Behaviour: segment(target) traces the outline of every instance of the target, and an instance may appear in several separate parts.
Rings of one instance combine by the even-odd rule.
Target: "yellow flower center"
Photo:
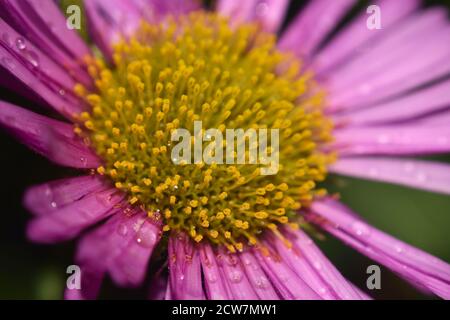
[[[321,111],[323,97],[309,73],[302,71],[300,63],[291,56],[275,49],[275,36],[261,31],[256,24],[246,24],[232,29],[226,18],[203,12],[198,12],[185,16],[167,19],[159,25],[143,23],[132,39],[120,41],[114,48],[114,67],[110,67],[101,59],[87,58],[89,72],[95,81],[97,91],[89,92],[79,84],[74,90],[92,106],[91,112],[78,115],[79,123],[74,129],[78,134],[90,140],[93,147],[103,160],[103,165],[97,169],[98,174],[109,177],[118,189],[127,193],[129,204],[142,206],[152,219],[161,219],[164,223],[163,231],[183,231],[197,242],[205,241],[226,246],[230,251],[241,250],[245,244],[257,244],[259,235],[266,229],[280,235],[276,228],[280,224],[295,224],[296,210],[309,205],[313,197],[325,191],[316,188],[316,183],[325,179],[327,166],[333,157],[322,149],[330,139],[331,124]],[[228,164],[199,162],[192,164],[175,162],[170,153],[175,144],[171,138],[173,133],[182,128],[193,131],[195,121],[201,121],[204,129],[215,128],[224,133],[228,129],[279,129],[279,171],[272,175],[261,175],[262,164],[248,162]],[[211,142],[203,141],[204,150]],[[223,141],[224,159],[227,142]],[[247,161],[250,156],[248,149],[245,154]]]

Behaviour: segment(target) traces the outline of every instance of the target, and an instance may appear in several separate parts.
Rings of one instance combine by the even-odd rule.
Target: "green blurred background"
[[[25,228],[30,215],[21,205],[23,192],[28,186],[50,180],[75,175],[69,170],[56,167],[18,143],[3,132],[0,132],[0,170],[1,174],[0,193],[2,203],[0,229],[0,299],[60,299],[65,286],[67,266],[72,265],[75,248],[75,241],[49,246],[30,243],[25,237]],[[343,201],[371,223],[381,229],[407,242],[450,262],[450,197],[386,184],[334,176],[330,176],[327,186],[331,191],[340,193]],[[329,236],[323,241],[319,241],[320,246],[345,276],[358,286],[364,288],[367,278],[366,267],[374,263]],[[376,298],[387,299],[428,299],[389,271],[382,268],[381,290],[374,290],[368,293]],[[101,298],[145,298],[147,284],[138,290],[118,289],[107,279],[101,293]],[[33,103],[0,88],[0,99],[5,99],[21,105],[37,109]],[[302,5],[302,1],[294,1],[289,11],[289,21]],[[450,1],[427,1],[427,5],[438,4],[450,6]],[[439,156],[431,159],[450,163],[450,156]],[[63,7],[80,1],[72,0],[61,3]],[[367,4],[362,0],[361,6]]]

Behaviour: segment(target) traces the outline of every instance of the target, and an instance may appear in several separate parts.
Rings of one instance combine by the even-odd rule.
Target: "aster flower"
[[[82,267],[82,290],[67,290],[66,299],[95,299],[106,274],[120,286],[137,286],[144,282],[150,259],[166,261],[153,279],[151,297],[159,299],[369,299],[367,295],[343,277],[312,241],[308,231],[315,225],[419,287],[444,299],[450,298],[450,265],[373,227],[320,187],[328,172],[403,185],[444,194],[450,194],[450,167],[446,164],[403,157],[450,152],[449,112],[450,82],[444,76],[450,72],[449,22],[442,8],[422,9],[419,1],[376,1],[383,13],[383,30],[367,30],[365,13],[361,13],[328,41],[328,36],[357,1],[349,0],[311,0],[281,35],[276,37],[289,3],[285,0],[219,0],[211,13],[194,1],[128,0],[85,0],[90,35],[99,51],[91,48],[67,24],[55,1],[1,0],[1,84],[59,113],[65,120],[51,119],[6,102],[0,102],[0,124],[15,137],[56,164],[81,170],[80,176],[31,187],[24,196],[24,204],[34,215],[26,233],[35,242],[52,243],[81,237],[75,261]],[[170,156],[170,133],[179,128],[192,128],[193,120],[201,120],[211,128],[280,128],[280,170],[276,175],[260,176],[259,165],[175,165]]]

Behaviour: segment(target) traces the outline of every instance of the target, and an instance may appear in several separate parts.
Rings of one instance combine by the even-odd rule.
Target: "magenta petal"
[[[38,153],[46,157],[50,160],[60,165],[78,168],[93,168],[99,166],[100,162],[98,158],[74,133],[71,125],[42,116],[26,110],[5,102],[0,101],[0,126],[4,127],[22,142]]]
[[[280,299],[273,285],[268,278],[257,259],[251,251],[247,249],[238,254],[246,274],[256,293],[261,300],[276,300]]]
[[[239,300],[251,300],[258,299],[258,296],[254,289],[254,285],[251,284],[248,279],[242,264],[237,254],[230,254],[227,250],[222,247],[218,249],[218,253],[217,261],[219,264],[221,271],[223,280],[225,281],[227,285],[228,291],[232,299]]]
[[[89,24],[89,30],[94,41],[97,45],[107,57],[111,57],[112,51],[112,45],[123,37],[130,37],[139,26],[142,20],[146,20],[153,23],[160,21],[166,14],[176,15],[190,12],[198,7],[195,1],[189,0],[173,0],[169,1],[163,0],[154,0],[150,1],[136,0],[111,0],[107,1],[99,0],[91,0],[85,2],[85,8]]]
[[[335,116],[335,121],[339,122],[341,121],[347,124],[364,125],[384,124],[408,120],[447,108],[450,104],[450,81],[447,80],[423,90],[418,91],[400,98],[368,108],[360,109],[353,111],[341,116]]]
[[[203,244],[200,249],[200,256],[205,285],[206,295],[207,298],[213,300],[227,300],[232,299],[228,292],[226,282],[223,278],[220,268],[216,260],[216,256],[212,248],[209,244]]]
[[[149,259],[155,247],[159,242],[161,235],[161,225],[155,223],[149,219],[145,219],[139,226],[135,225],[133,227],[137,229],[135,237],[128,242],[122,253],[112,260],[108,268],[112,278],[118,284],[122,286],[137,286],[141,284],[145,277]]]
[[[348,176],[398,184],[414,188],[426,190],[439,193],[450,194],[450,165],[444,163],[407,159],[355,157],[353,158],[342,158],[330,167],[330,172]]]
[[[311,221],[317,223],[324,229],[368,257],[386,266],[413,283],[423,287],[446,299],[450,299],[450,265],[443,261],[425,252],[396,239],[382,232],[366,223],[360,219],[352,212],[341,204],[331,199],[313,203],[312,209],[313,213],[309,217]]]
[[[120,209],[108,220],[103,224],[91,232],[85,235],[81,240],[78,247],[76,262],[85,265],[94,265],[105,272],[109,272],[113,280],[120,285],[125,286],[135,286],[141,284],[146,272],[149,258],[153,251],[154,247],[159,240],[161,226],[146,217],[146,213],[138,209],[129,209],[125,204],[125,209]]]
[[[427,154],[433,154],[450,152],[450,127],[446,126],[434,127],[425,127],[410,125],[405,125],[401,126],[388,126],[366,127],[347,127],[340,129],[336,129],[334,133],[334,146],[338,151],[340,155],[364,155],[368,154],[379,155],[404,155]]]
[[[107,182],[98,176],[83,176],[74,178],[58,180],[31,187],[26,191],[24,198],[24,205],[32,212],[37,215],[44,215],[56,211],[60,208],[79,200],[90,193],[101,191],[107,187]]]
[[[66,25],[66,20],[57,6],[53,1],[49,1],[29,0],[17,1],[5,0],[1,0],[2,8],[3,12],[2,17],[16,30],[23,35],[43,51],[54,61],[71,71],[77,80],[87,85],[91,83],[89,76],[82,66],[81,59],[90,52],[88,48],[79,37],[75,30],[69,30]]]
[[[450,38],[450,30],[445,11],[436,9],[410,17],[407,22],[396,28],[389,34],[370,48],[342,68],[327,74],[327,85],[330,97],[329,102],[331,110],[354,109],[381,102],[389,98],[403,94],[407,91],[445,74],[450,71],[450,66],[447,62],[450,56],[450,48],[447,44]],[[369,65],[367,61],[373,61]]]
[[[229,16],[233,24],[251,21],[255,21],[260,22],[265,31],[272,32],[276,32],[280,27],[286,12],[289,1],[285,0],[267,0],[269,1],[251,0],[242,1],[236,0],[219,0],[217,6],[217,12],[222,15]]]
[[[62,207],[48,214],[39,216],[33,219],[28,226],[27,233],[30,239],[37,242],[48,243],[67,240],[76,236],[84,229],[96,223],[117,211],[114,207],[125,197],[115,189],[108,189],[106,190],[92,193],[71,204]]]
[[[394,24],[418,8],[420,1],[418,0],[395,1],[387,0],[379,0],[372,3],[378,5],[382,13],[382,29],[378,30],[369,30],[366,26],[368,16],[365,10],[352,22],[339,33],[313,58],[314,70],[320,74],[329,71],[329,69],[347,61],[351,61],[351,58],[363,51],[364,46],[374,42],[385,36],[386,33],[390,33],[394,27]]]
[[[284,260],[278,258],[272,255],[263,255],[257,248],[254,253],[269,279],[283,299],[288,300],[296,299],[301,300],[319,300],[322,298],[297,275]]]
[[[295,232],[285,228],[285,234],[292,243],[293,248],[289,249],[278,239],[273,238],[278,252],[282,258],[286,260],[302,279],[324,299],[330,299],[357,300],[365,298],[356,291],[351,283],[347,281],[327,258],[323,254],[310,238],[301,230]]]
[[[200,300],[205,299],[205,294],[202,287],[202,276],[200,258],[198,247],[194,247],[192,240],[182,233],[177,235],[171,235],[169,241],[169,250],[168,254],[169,266],[169,280],[172,299],[179,300]]]
[[[307,7],[303,10],[280,38],[279,47],[284,50],[291,51],[301,56],[310,56],[321,42],[339,21],[347,11],[355,2],[355,0],[336,0],[332,1],[324,0],[316,0],[310,2]]]

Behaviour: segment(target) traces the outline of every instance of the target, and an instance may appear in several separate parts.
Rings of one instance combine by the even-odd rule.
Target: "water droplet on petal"
[[[20,37],[19,36],[16,40],[16,46],[19,50],[23,50],[26,49],[26,44],[24,38]]]
[[[422,172],[418,172],[416,176],[417,181],[420,182],[425,182],[427,180],[427,176],[426,174]]]
[[[263,289],[268,287],[269,283],[268,279],[266,277],[263,276],[259,277],[259,278],[255,280],[255,283],[256,287]]]
[[[353,222],[352,228],[356,235],[363,237],[365,237],[369,236],[370,232],[369,228],[363,223],[361,222],[355,222],[354,224]]]
[[[156,240],[156,236],[154,233],[147,230],[148,231],[139,231],[137,235],[137,241],[141,246],[149,248],[153,246],[155,243],[157,239]]]
[[[241,272],[237,271],[232,271],[229,276],[229,277],[232,282],[237,283],[241,281],[242,280],[242,276]]]
[[[128,233],[128,228],[126,224],[125,223],[121,223],[117,228],[117,233],[122,236],[126,236]]]
[[[35,68],[39,67],[39,57],[35,52],[31,51],[25,51],[24,56],[27,61]]]
[[[256,14],[258,17],[262,17],[266,15],[269,9],[269,7],[267,3],[263,1],[260,1],[256,6]]]
[[[217,277],[212,273],[209,273],[208,276],[208,281],[212,283],[216,282],[217,281]]]
[[[54,202],[51,202],[51,207],[53,208],[57,208],[57,206],[56,202],[52,201]]]

